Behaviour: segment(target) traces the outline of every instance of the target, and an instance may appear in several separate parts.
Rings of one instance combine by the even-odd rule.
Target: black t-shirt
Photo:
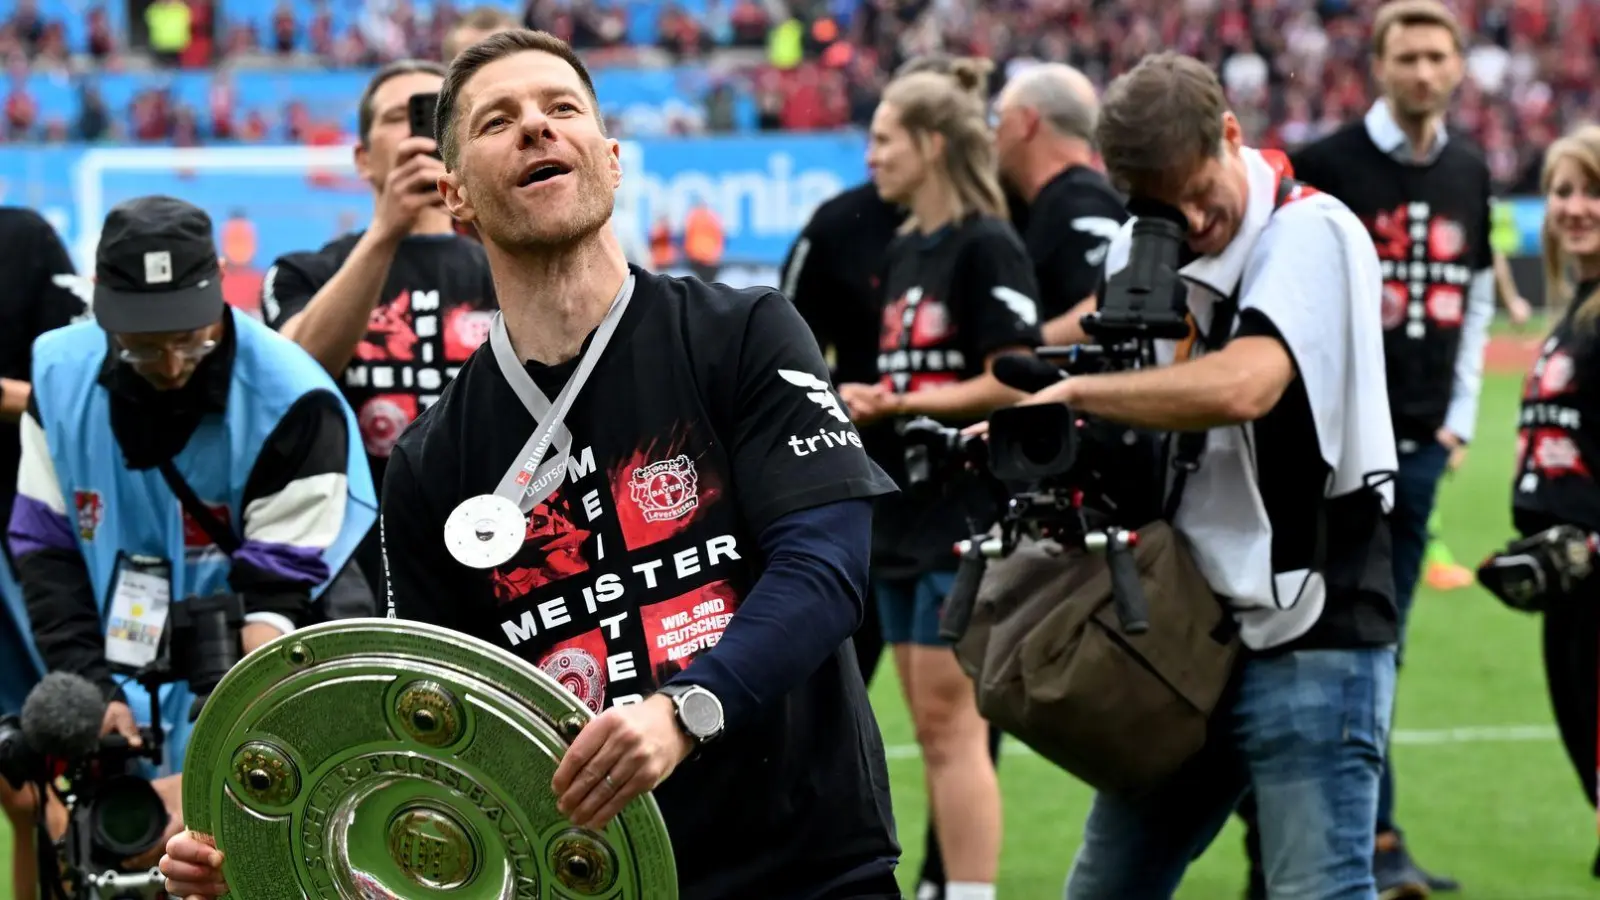
[[[881,495],[894,487],[851,440],[823,440],[805,454],[793,448],[794,441],[840,432],[838,395],[799,384],[827,374],[821,355],[791,303],[771,289],[735,290],[635,271],[638,280],[628,309],[565,421],[574,436],[566,481],[530,514],[526,542],[514,560],[492,571],[464,567],[448,553],[441,539],[445,520],[460,501],[493,491],[535,426],[486,347],[474,354],[445,393],[397,442],[385,483],[383,525],[392,615],[451,627],[503,647],[553,675],[595,711],[643,697],[714,645],[764,568],[756,540],[766,526],[789,513],[837,501]],[[896,856],[881,743],[847,641],[776,706],[705,746],[654,792],[671,833],[685,900],[812,897],[811,889]],[[576,366],[575,360],[555,367],[527,366],[539,389],[554,397]]]
[[[409,236],[401,242],[371,317],[368,332],[337,382],[357,416],[375,482],[381,484],[391,450],[402,431],[435,400],[486,336],[496,306],[493,285],[484,249],[476,241],[456,234]],[[314,295],[338,272],[359,240],[360,233],[350,233],[313,252],[298,252],[278,257],[263,279],[262,311],[266,323],[276,330],[305,308]]]
[[[1328,500],[1323,497],[1331,470],[1323,460],[1305,381],[1296,376],[1271,411],[1252,423],[1253,449],[1258,468],[1257,485],[1272,528],[1272,555],[1276,569],[1316,568],[1322,570],[1328,589],[1322,616],[1304,635],[1269,651],[1275,654],[1300,650],[1387,646],[1398,640],[1397,611],[1393,597],[1391,537],[1377,494],[1367,489]],[[1243,311],[1235,337],[1268,336],[1283,342],[1283,336],[1267,316],[1252,308]],[[1322,518],[1306,513],[1322,505]]]
[[[882,385],[900,394],[954,384],[983,374],[988,356],[1007,347],[1037,347],[1041,342],[1037,302],[1038,291],[1028,253],[1008,222],[976,215],[928,235],[912,233],[901,236],[890,247],[885,273],[878,365]],[[873,457],[899,484],[903,493],[880,501],[875,521],[874,573],[887,577],[906,577],[932,570],[952,570],[957,566],[952,543],[992,524],[996,512],[985,488],[968,478],[909,491],[903,443],[896,439],[869,443]],[[945,426],[963,427],[977,420],[944,421]]]
[[[40,334],[68,324],[85,310],[85,304],[75,291],[75,269],[66,249],[53,227],[37,213],[26,208],[0,208],[0,246],[6,248],[7,265],[0,266],[0,343],[0,377],[26,382],[31,381],[32,344]],[[20,435],[17,423],[0,421],[0,522],[8,522],[15,493],[20,454]]]
[[[1541,353],[1525,380],[1518,426],[1518,449],[1513,488],[1513,512],[1517,527],[1525,535],[1557,523],[1571,524],[1600,532],[1600,484],[1596,483],[1595,468],[1600,465],[1600,338],[1600,324],[1593,319],[1579,321],[1577,314],[1584,299],[1600,289],[1600,280],[1578,285],[1573,305],[1565,312],[1542,347]]]
[[[1380,257],[1384,281],[1382,312],[1392,419],[1397,440],[1431,441],[1444,422],[1453,396],[1456,363],[1473,275],[1492,265],[1489,210],[1492,197],[1490,172],[1480,152],[1461,136],[1453,134],[1432,163],[1414,166],[1393,159],[1373,142],[1363,122],[1356,122],[1297,152],[1291,159],[1296,178],[1338,198],[1366,224]]]
[[[1041,323],[1056,318],[1094,294],[1102,278],[1103,264],[1111,241],[1128,217],[1124,204],[1103,175],[1086,166],[1074,166],[1064,170],[1043,187],[1027,210],[1024,242],[1033,264],[1039,292],[1039,316]]]

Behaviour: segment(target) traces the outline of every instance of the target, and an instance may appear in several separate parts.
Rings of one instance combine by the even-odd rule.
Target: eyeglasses
[[[205,340],[194,343],[175,344],[158,347],[120,348],[118,354],[120,360],[134,364],[146,364],[160,362],[169,352],[186,361],[193,361],[201,359],[213,352],[217,346],[217,340]]]

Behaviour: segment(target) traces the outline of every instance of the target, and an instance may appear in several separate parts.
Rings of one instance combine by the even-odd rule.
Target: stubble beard
[[[514,252],[549,252],[574,245],[598,231],[610,219],[614,204],[614,190],[590,161],[586,161],[566,176],[577,179],[575,199],[564,209],[531,212],[511,195],[490,189],[478,194],[488,200],[475,223],[483,238],[506,250]]]

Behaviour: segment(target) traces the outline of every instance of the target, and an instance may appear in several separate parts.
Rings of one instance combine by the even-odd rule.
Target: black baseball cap
[[[212,221],[206,212],[184,201],[166,196],[145,196],[123,202],[109,211],[103,224],[96,254],[93,312],[103,330],[113,333],[155,333],[193,331],[218,321],[224,308],[220,269]]]

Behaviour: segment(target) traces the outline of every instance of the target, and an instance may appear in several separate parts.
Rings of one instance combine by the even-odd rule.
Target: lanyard
[[[515,503],[522,513],[526,513],[554,493],[566,470],[572,442],[571,431],[565,426],[564,419],[612,337],[633,295],[635,277],[629,274],[573,374],[552,402],[539,389],[514,352],[501,313],[497,313],[493,321],[490,337],[491,348],[503,376],[535,421],[541,423],[522,448],[515,463],[498,482],[494,495]],[[556,449],[549,460],[539,464],[553,443]]]

